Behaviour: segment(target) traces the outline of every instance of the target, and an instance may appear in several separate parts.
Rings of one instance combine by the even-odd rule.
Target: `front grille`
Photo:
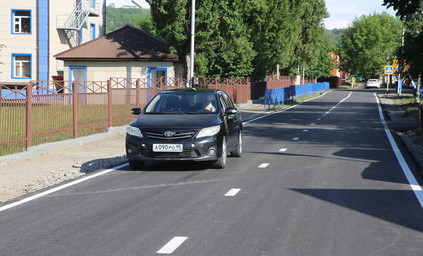
[[[165,137],[164,132],[148,131],[145,131],[145,134],[150,138],[155,139],[174,140],[189,139],[193,137],[196,132],[196,131],[191,130],[189,131],[178,131],[174,132],[173,136],[169,137]]]

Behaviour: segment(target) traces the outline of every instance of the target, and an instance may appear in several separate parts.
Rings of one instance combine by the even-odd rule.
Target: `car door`
[[[227,136],[228,148],[234,149],[233,148],[237,143],[238,136],[240,131],[241,124],[241,120],[239,112],[236,114],[230,115],[226,115],[225,112],[226,109],[235,107],[232,101],[227,94],[226,94],[222,92],[219,97],[222,105],[223,105],[222,112],[224,116],[224,121],[226,125],[227,130],[226,132]]]

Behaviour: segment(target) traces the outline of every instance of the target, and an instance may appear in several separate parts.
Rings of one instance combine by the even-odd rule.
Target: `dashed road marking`
[[[291,140],[296,141],[297,141],[301,138],[298,137],[295,137]]]
[[[279,149],[279,152],[286,152],[287,150],[287,148],[283,148]]]
[[[188,237],[176,236],[171,240],[156,253],[160,254],[170,254],[174,252]]]
[[[241,189],[239,188],[233,188],[227,192],[224,196],[231,197],[235,196]]]
[[[260,168],[267,168],[265,167],[269,166],[270,163],[262,163],[262,164],[257,167]]]

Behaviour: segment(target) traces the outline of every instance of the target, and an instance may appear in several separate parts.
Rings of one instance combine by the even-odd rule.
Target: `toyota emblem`
[[[176,133],[171,131],[166,131],[165,133],[164,131],[164,136],[167,137],[171,137]]]

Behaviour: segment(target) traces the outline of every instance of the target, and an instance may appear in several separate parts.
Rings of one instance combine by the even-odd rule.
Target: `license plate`
[[[153,144],[153,152],[182,152],[183,150],[183,144]]]

